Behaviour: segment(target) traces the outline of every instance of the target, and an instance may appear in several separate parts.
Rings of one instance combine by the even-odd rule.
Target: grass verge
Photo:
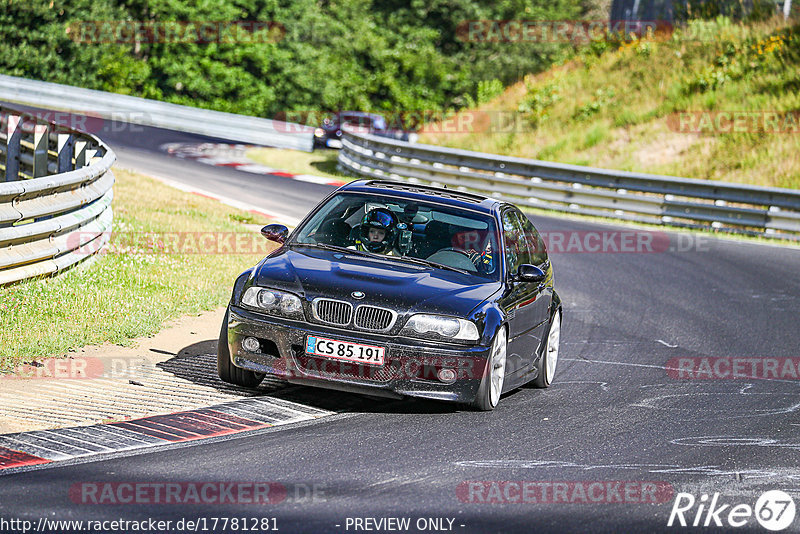
[[[0,371],[40,358],[59,357],[78,347],[106,342],[125,345],[133,338],[155,334],[170,319],[219,307],[228,301],[235,276],[262,258],[270,246],[251,225],[266,223],[264,218],[223,205],[216,201],[176,190],[147,177],[116,169],[112,247],[88,268],[76,268],[60,276],[23,282],[0,290]],[[217,337],[218,331],[207,333],[208,337]]]
[[[257,163],[295,174],[309,174],[346,182],[355,179],[338,171],[337,166],[338,150],[324,149],[318,149],[311,153],[295,150],[271,148],[255,148],[247,151],[247,157]]]

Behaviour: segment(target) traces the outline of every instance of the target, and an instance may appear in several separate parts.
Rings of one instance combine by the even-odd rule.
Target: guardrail
[[[342,170],[366,177],[381,179],[399,179],[436,184],[479,193],[522,206],[646,223],[713,229],[787,239],[800,240],[800,191],[602,169],[481,153],[422,144],[413,144],[345,130],[338,162]]]
[[[185,106],[141,98],[4,75],[0,75],[0,100],[42,108],[85,114],[94,117],[203,135],[238,142],[300,150],[309,152],[313,150],[313,128],[297,124]]]
[[[40,120],[34,116],[0,105],[0,216],[0,286],[33,277],[55,274],[93,256],[86,251],[99,251],[108,241],[111,232],[114,177],[110,169],[115,159],[114,153],[97,137]]]

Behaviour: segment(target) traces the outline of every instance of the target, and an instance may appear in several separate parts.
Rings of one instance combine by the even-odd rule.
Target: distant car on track
[[[403,141],[416,142],[419,134],[389,127],[384,116],[379,114],[356,111],[342,111],[325,118],[320,126],[314,130],[314,148],[333,148],[338,149],[342,148],[342,126],[345,125],[359,132],[391,138]]]
[[[536,229],[518,208],[506,202],[451,190],[395,182],[359,180],[343,186],[324,199],[291,234],[285,226],[274,224],[263,227],[262,235],[282,246],[237,278],[221,330],[218,347],[218,373],[223,381],[255,388],[267,374],[298,384],[394,397],[420,397],[465,403],[483,411],[495,408],[501,394],[530,382],[542,388],[551,384],[558,360],[562,305],[553,285],[553,269]]]

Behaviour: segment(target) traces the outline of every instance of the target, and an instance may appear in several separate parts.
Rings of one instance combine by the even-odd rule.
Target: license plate
[[[384,365],[385,348],[355,343],[340,341],[314,336],[308,336],[306,340],[305,352],[310,355],[314,355],[350,361],[367,365]]]
[[[341,140],[331,139],[330,139],[326,141],[327,146],[330,148],[342,148],[343,144]]]

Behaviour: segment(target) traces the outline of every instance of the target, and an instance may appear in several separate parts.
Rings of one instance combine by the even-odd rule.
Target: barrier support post
[[[32,177],[35,178],[46,176],[48,175],[48,164],[47,160],[48,156],[49,126],[36,124],[34,126],[34,138],[33,164]]]
[[[19,170],[20,145],[21,135],[21,117],[17,115],[8,115],[7,128],[6,134],[7,138],[7,145],[5,167],[5,181],[9,182],[18,180]]]
[[[64,173],[73,170],[73,165],[72,158],[74,147],[74,138],[72,134],[63,134],[59,133],[57,139],[57,173]]]

